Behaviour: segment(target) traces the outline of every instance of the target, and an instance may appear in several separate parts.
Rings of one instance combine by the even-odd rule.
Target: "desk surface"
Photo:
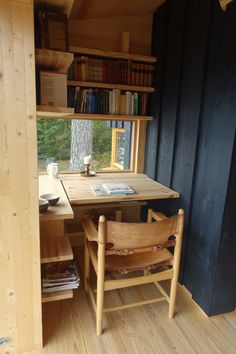
[[[124,173],[99,173],[93,177],[83,177],[79,175],[67,174],[69,175],[61,175],[60,177],[68,197],[72,205],[74,205],[104,203],[124,202],[146,200],[160,199],[179,198],[179,193],[178,193],[151,179],[144,174]],[[134,189],[136,193],[131,195],[96,196],[91,185],[101,184],[103,183],[125,183]]]
[[[49,220],[68,219],[72,219],[74,216],[74,214],[67,197],[61,182],[59,179],[53,179],[51,178],[47,175],[40,175],[39,178],[39,195],[50,193],[57,194],[61,197],[58,203],[54,206],[49,206],[49,208],[46,212],[40,213],[40,220]]]

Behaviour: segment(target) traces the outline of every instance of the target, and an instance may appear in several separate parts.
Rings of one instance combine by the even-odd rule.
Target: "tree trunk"
[[[73,171],[82,171],[84,168],[84,156],[90,155],[92,154],[93,136],[92,121],[86,120],[72,120],[71,131],[71,147],[70,170]]]

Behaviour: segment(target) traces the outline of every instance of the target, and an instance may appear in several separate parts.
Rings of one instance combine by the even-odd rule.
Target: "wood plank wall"
[[[132,53],[150,55],[151,49],[152,18],[151,13],[141,16],[120,16],[109,18],[99,18],[72,20],[69,21],[69,37],[71,46],[76,46],[101,49],[106,50],[121,51],[122,33],[124,31],[130,32],[130,46],[129,51]]]
[[[41,297],[39,231],[38,198],[37,173],[35,81],[34,76],[35,68],[33,28],[33,0],[16,1],[0,0],[0,281],[0,337],[6,337],[10,342],[1,345],[0,352],[4,354],[35,353],[40,353],[42,341],[41,314]]]
[[[158,92],[154,101],[154,108],[157,119],[149,123],[146,156],[146,172],[157,180],[181,193],[180,205],[186,209],[185,241],[183,247],[181,274],[181,280],[191,293],[196,301],[208,315],[212,315],[233,310],[236,306],[235,288],[236,284],[233,274],[227,267],[235,267],[235,254],[236,226],[232,216],[235,211],[235,185],[232,180],[235,175],[235,159],[232,161],[236,122],[236,48],[234,44],[236,36],[235,20],[236,16],[236,3],[232,2],[225,13],[220,7],[218,1],[204,0],[189,0],[185,1],[169,0],[155,13],[153,31],[153,54],[159,57],[156,70],[156,85]],[[173,213],[179,206],[175,204],[168,211]],[[223,291],[224,279],[227,279],[227,292]]]

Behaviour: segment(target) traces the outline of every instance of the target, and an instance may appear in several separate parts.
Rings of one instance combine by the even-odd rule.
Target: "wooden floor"
[[[76,291],[73,299],[44,304],[43,308],[44,354],[72,354],[76,353],[107,354],[139,353],[143,354],[176,353],[185,354],[196,353],[207,354],[214,353],[227,354],[236,353],[236,312],[209,319],[200,311],[183,289],[179,286],[177,302],[177,314],[173,320],[168,319],[168,308],[167,303],[163,302],[123,311],[106,314],[104,322],[105,330],[101,337],[97,337],[95,331],[95,317],[90,303],[84,290],[80,289]],[[119,290],[106,293],[106,305],[119,305],[126,301],[137,301],[146,299],[156,295],[156,288],[152,285]]]

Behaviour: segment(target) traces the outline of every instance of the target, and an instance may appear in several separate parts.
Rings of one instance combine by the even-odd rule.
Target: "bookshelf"
[[[75,53],[84,54],[93,56],[97,56],[107,58],[130,60],[131,60],[149,63],[153,63],[154,64],[157,60],[157,58],[152,56],[148,56],[144,55],[134,54],[123,52],[95,49],[91,48],[77,47],[71,46],[69,49],[70,52]]]
[[[36,64],[39,69],[44,69],[66,73],[73,62],[74,58],[74,53],[83,54],[104,58],[141,61],[141,62],[154,64],[157,60],[155,57],[119,52],[108,51],[89,48],[77,47],[70,47],[70,52],[63,52],[45,49],[36,49],[35,52]],[[123,121],[151,120],[154,118],[150,115],[136,114],[110,114],[101,112],[97,113],[75,113],[73,108],[67,107],[59,107],[40,105],[37,108],[37,118],[49,118],[55,119],[59,118],[66,119],[79,119]],[[129,85],[113,83],[98,82],[75,80],[67,80],[67,87],[75,87],[111,90],[115,90],[136,92],[140,94],[145,94],[154,93],[154,87],[135,85]],[[134,111],[130,113],[138,113]]]
[[[132,85],[114,84],[110,83],[90,82],[84,81],[68,80],[67,85],[68,83],[68,86],[90,87],[96,88],[113,89],[117,89],[126,91],[130,91],[143,92],[152,93],[156,90],[152,87],[138,86]]]
[[[153,120],[153,116],[141,116],[127,115],[105,114],[98,114],[76,113],[69,113],[56,111],[49,109],[47,112],[46,110],[42,111],[38,108],[37,111],[36,115],[38,119],[42,118],[57,119],[61,118],[62,119],[72,119],[93,120],[102,120],[123,121],[137,121],[141,120],[144,121],[148,121]]]

